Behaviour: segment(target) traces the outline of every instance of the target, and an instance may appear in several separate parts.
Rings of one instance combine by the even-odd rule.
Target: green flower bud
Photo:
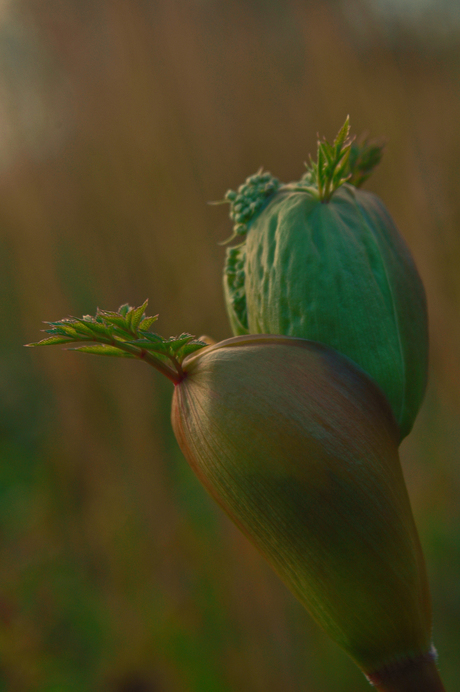
[[[250,336],[233,338],[193,353],[182,362],[184,378],[176,384],[172,409],[172,425],[183,454],[205,487],[258,549],[325,631],[351,656],[380,691],[391,692],[442,692],[443,688],[433,660],[430,599],[425,567],[398,456],[399,430],[387,402],[375,382],[347,358],[321,344],[287,337]],[[407,686],[408,677],[417,685]]]
[[[426,389],[428,349],[426,299],[424,289],[409,250],[384,205],[378,197],[345,181],[360,183],[369,175],[369,169],[378,159],[376,148],[366,143],[357,153],[345,140],[340,144],[319,143],[318,164],[313,164],[300,182],[278,186],[265,201],[264,206],[246,222],[247,232],[242,245],[228,250],[224,274],[224,289],[228,313],[234,334],[278,334],[305,338],[327,344],[350,358],[375,380],[387,397],[399,426],[401,439],[410,432]],[[238,261],[242,266],[244,284],[240,273],[237,280],[233,268]],[[347,168],[346,151],[359,169]],[[338,163],[326,167],[333,158],[335,150]],[[323,146],[327,154],[320,155]],[[320,176],[320,161],[324,164]]]

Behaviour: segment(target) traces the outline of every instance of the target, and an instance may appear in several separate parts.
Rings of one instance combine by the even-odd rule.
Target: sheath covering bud
[[[371,378],[349,359],[321,344],[292,337],[240,336],[203,349],[183,360],[184,379],[175,386],[172,410],[172,425],[183,453],[202,483],[264,556],[295,595],[330,636],[354,659],[366,674],[380,682],[379,672],[405,666],[405,662],[431,657],[431,608],[424,561],[398,456],[399,430],[387,401]],[[419,687],[433,692],[443,687]]]
[[[299,182],[278,186],[246,223],[246,233],[241,244],[228,250],[224,274],[224,291],[233,334],[279,334],[314,340],[328,345],[349,357],[375,380],[387,397],[399,426],[401,439],[410,432],[424,396],[427,376],[428,342],[425,292],[410,252],[383,203],[377,196],[345,181],[354,179],[352,175],[338,178],[337,187],[330,183],[326,193],[318,182],[317,164]],[[339,150],[338,158],[343,169],[343,155]],[[362,173],[354,177],[361,183]]]
[[[73,344],[75,350],[92,354],[139,359],[155,367],[175,384],[172,411],[173,428],[184,455],[204,485],[258,549],[322,627],[356,661],[379,692],[443,692],[431,644],[430,599],[424,562],[398,457],[399,430],[388,402],[374,380],[345,356],[322,344],[286,336],[238,336],[215,345],[208,337],[198,340],[186,333],[166,339],[150,330],[158,316],[146,317],[147,300],[138,308],[122,305],[117,312],[98,310],[94,317],[70,318],[50,323],[41,345]]]

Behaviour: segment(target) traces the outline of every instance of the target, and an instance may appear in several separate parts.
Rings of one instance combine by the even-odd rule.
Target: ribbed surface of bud
[[[175,388],[172,411],[172,421],[177,440],[190,465],[211,494],[272,565],[276,572],[323,628],[368,674],[426,655],[431,650],[431,612],[425,566],[398,455],[399,430],[386,399],[374,382],[349,359],[321,344],[293,338],[250,336],[234,338],[204,349],[183,361],[185,377]]]
[[[428,350],[427,316],[425,292],[409,250],[381,200],[373,194],[344,183],[325,204],[312,194],[291,184],[280,188],[261,211],[249,224],[245,242],[239,247],[229,249],[224,274],[224,290],[232,328],[235,334],[281,334],[319,341],[349,357],[375,380],[387,397],[399,426],[401,439],[409,433],[421,404],[426,386]]]

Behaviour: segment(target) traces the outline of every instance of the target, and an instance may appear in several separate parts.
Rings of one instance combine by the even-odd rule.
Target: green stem
[[[144,361],[156,369],[163,374],[175,384],[177,384],[184,378],[185,374],[179,362],[171,356],[168,356],[173,362],[175,369],[162,362],[161,360],[154,356],[146,350],[127,343],[120,340],[113,339],[111,345],[115,346],[127,352]]]

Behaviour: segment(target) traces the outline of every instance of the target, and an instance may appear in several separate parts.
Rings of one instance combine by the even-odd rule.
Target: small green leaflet
[[[148,305],[147,299],[141,306],[134,308],[126,304],[121,306],[117,312],[98,310],[95,316],[86,315],[82,318],[71,317],[55,322],[47,322],[48,328],[43,331],[49,336],[39,342],[28,344],[26,346],[69,344],[85,343],[88,344],[69,349],[91,354],[118,357],[138,358],[146,361],[164,373],[174,381],[179,381],[183,374],[181,366],[186,356],[208,345],[187,333],[166,339],[149,330],[159,316],[145,316]]]
[[[144,314],[148,304],[148,301],[146,300],[143,305],[142,305],[137,308],[133,309],[129,309],[126,315],[126,319],[132,331],[135,332],[141,324]]]
[[[332,144],[323,139],[318,141],[317,162],[312,161],[311,155],[301,182],[296,188],[311,192],[324,202],[328,202],[335,191],[345,182],[359,187],[365,182],[382,158],[384,143],[376,140],[369,140],[363,135],[358,141],[349,137],[350,129],[349,116],[346,120]]]
[[[72,343],[74,342],[74,339],[63,336],[52,336],[41,341],[37,343],[29,344],[25,345],[28,347],[39,345],[56,345]]]
[[[316,185],[317,190],[316,193],[323,202],[327,202],[330,198],[336,189],[349,179],[350,175],[347,169],[348,159],[352,142],[349,138],[350,124],[348,115],[344,124],[337,135],[332,145],[324,139],[323,141],[318,141],[317,158],[316,164],[310,157],[310,163],[307,167],[307,171],[303,177],[303,180],[311,185]]]
[[[78,351],[91,354],[100,355],[119,357],[135,358],[136,356],[133,354],[127,353],[121,350],[117,347],[101,344],[97,344],[92,346],[83,346],[75,348],[69,349],[67,350]]]
[[[361,136],[357,142],[353,142],[350,151],[348,163],[348,169],[350,173],[349,182],[356,187],[360,187],[370,176],[375,167],[380,163],[385,145],[385,142],[381,140],[370,140],[365,136]]]

